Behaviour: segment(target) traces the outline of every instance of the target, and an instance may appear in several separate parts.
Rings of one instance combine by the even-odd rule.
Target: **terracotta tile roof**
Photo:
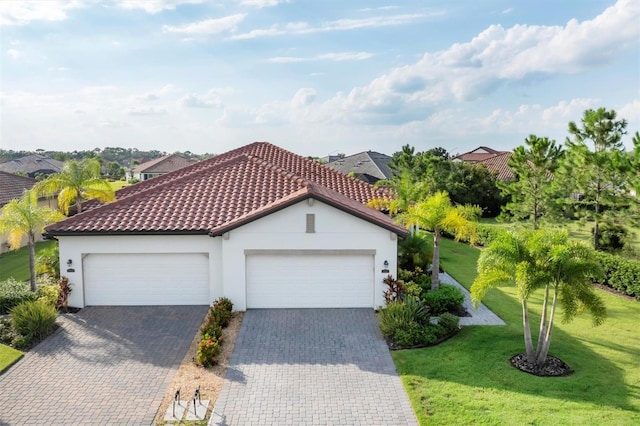
[[[477,164],[483,164],[488,169],[493,172],[497,172],[497,179],[505,181],[514,180],[514,174],[512,170],[508,165],[508,162],[512,155],[512,152],[504,152],[479,162]]]
[[[476,162],[481,162],[491,158],[497,155],[501,155],[506,153],[509,151],[500,151],[484,146],[479,146],[479,147],[469,152],[457,155],[452,158],[452,162],[456,160],[475,163]]]
[[[306,198],[315,198],[400,234],[404,235],[405,231],[386,216],[363,205],[371,199],[386,194],[371,185],[348,177],[334,170],[265,142],[257,142],[194,164],[167,174],[124,188],[117,192],[118,201],[104,205],[94,201],[83,205],[83,212],[46,228],[49,235],[58,235],[82,233],[130,233],[207,233],[217,235]]]
[[[30,189],[37,183],[36,179],[21,176],[11,173],[0,171],[0,208],[13,199],[21,198],[24,192],[25,191]]]
[[[188,159],[176,154],[170,154],[138,165],[133,168],[133,173],[167,173],[189,165],[194,163],[196,161]]]

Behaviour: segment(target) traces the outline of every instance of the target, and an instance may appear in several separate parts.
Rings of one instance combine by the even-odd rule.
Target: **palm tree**
[[[39,194],[49,196],[53,196],[56,192],[60,209],[66,214],[68,214],[70,205],[74,204],[80,214],[82,210],[82,202],[89,199],[95,198],[103,202],[107,202],[115,200],[115,193],[109,182],[101,177],[101,167],[99,161],[93,157],[79,162],[76,160],[69,161],[65,163],[63,169],[58,173],[51,175],[34,186],[34,190]]]
[[[45,226],[60,220],[65,217],[57,211],[47,207],[39,207],[35,191],[26,191],[20,200],[15,199],[6,204],[0,211],[0,233],[8,232],[8,241],[11,249],[16,249],[20,247],[22,239],[26,234],[28,243],[30,274],[30,280],[31,290],[35,291],[35,244],[36,234],[43,232]]]
[[[478,261],[478,275],[471,287],[472,300],[477,305],[490,288],[501,285],[515,283],[519,300],[522,306],[524,337],[527,361],[539,368],[543,366],[548,355],[558,302],[563,305],[563,322],[568,322],[584,309],[590,312],[594,325],[600,325],[606,316],[606,310],[602,301],[593,290],[592,279],[601,275],[601,268],[594,256],[593,250],[577,242],[569,242],[567,231],[559,232],[544,230],[535,231],[507,232],[498,237],[482,252]],[[544,291],[538,342],[534,349],[529,319],[527,301],[536,290]]]
[[[384,187],[390,190],[393,198],[376,198],[369,201],[367,206],[380,210],[386,210],[392,217],[404,211],[413,204],[421,199],[427,193],[427,189],[423,183],[417,181],[409,169],[403,168],[398,175],[394,175],[392,179],[386,179],[377,181],[374,186],[376,188]]]
[[[434,241],[432,267],[432,291],[439,288],[440,241],[443,230],[453,234],[456,240],[469,237],[473,242],[475,238],[475,222],[482,212],[478,206],[453,206],[447,193],[440,190],[426,199],[409,206],[405,213],[398,214],[397,221],[404,224],[408,228],[414,226],[432,232]]]

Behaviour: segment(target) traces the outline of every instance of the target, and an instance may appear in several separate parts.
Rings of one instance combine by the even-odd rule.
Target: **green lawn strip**
[[[23,247],[19,249],[10,251],[0,254],[0,281],[3,281],[10,277],[12,277],[20,281],[25,281],[29,280],[29,268],[28,247]],[[36,255],[41,250],[47,248],[56,243],[55,241],[44,241],[36,243]]]
[[[419,420],[421,424],[636,424],[640,421],[640,337],[635,330],[640,313],[640,303],[598,290],[598,294],[604,299],[610,315],[604,325],[593,328],[587,316],[581,316],[569,324],[556,323],[550,354],[566,361],[576,372],[571,376],[559,378],[540,378],[518,371],[509,365],[508,360],[511,356],[524,350],[520,305],[512,287],[490,290],[484,301],[486,305],[507,322],[507,326],[474,326],[464,328],[460,334],[436,347],[393,352],[393,356]],[[442,268],[468,288],[474,279],[478,250],[449,240],[442,240]],[[530,307],[532,312],[539,311],[541,296],[531,298]],[[531,318],[534,334],[540,316],[533,314]]]
[[[0,373],[2,373],[23,356],[23,353],[6,345],[0,344]]]

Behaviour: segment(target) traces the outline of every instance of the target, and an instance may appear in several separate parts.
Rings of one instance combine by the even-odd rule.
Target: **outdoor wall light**
[[[388,268],[389,264],[389,263],[386,259],[383,264],[385,268]]]
[[[73,262],[72,263],[72,259],[68,259],[67,264],[67,266],[70,268],[71,267]]]

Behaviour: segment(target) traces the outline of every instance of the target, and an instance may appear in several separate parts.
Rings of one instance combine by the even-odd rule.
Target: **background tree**
[[[30,278],[31,291],[35,291],[36,287],[35,254],[35,247],[36,235],[43,232],[45,226],[55,222],[64,218],[62,214],[50,208],[38,206],[37,194],[33,191],[27,191],[21,198],[12,200],[4,206],[0,212],[0,233],[8,233],[8,241],[11,249],[16,249],[20,247],[23,238],[26,234],[29,256]]]
[[[579,243],[569,241],[567,231],[559,232],[544,230],[537,231],[507,232],[500,236],[481,252],[478,262],[478,274],[471,287],[472,300],[477,306],[490,288],[502,285],[515,283],[519,300],[522,306],[524,337],[527,361],[539,369],[546,363],[558,302],[563,306],[563,322],[568,322],[585,309],[591,314],[594,326],[601,324],[606,316],[606,309],[602,301],[595,292],[591,281],[593,277],[599,277],[602,273],[600,265],[595,256],[593,250]],[[527,301],[537,289],[544,292],[537,346],[534,347],[529,318]]]
[[[58,173],[51,175],[46,179],[38,183],[34,186],[34,190],[39,194],[48,196],[52,196],[57,193],[58,205],[65,214],[68,214],[70,206],[73,202],[79,214],[82,210],[82,202],[86,200],[95,198],[103,202],[107,202],[115,200],[115,193],[108,181],[102,178],[100,162],[96,159],[91,158],[80,161],[72,160],[65,163],[63,169]]]
[[[557,200],[562,198],[558,185],[554,184],[554,175],[557,170],[563,154],[562,148],[556,145],[555,141],[547,138],[530,135],[525,141],[525,145],[518,146],[514,151],[508,163],[514,174],[514,180],[497,182],[504,196],[509,198],[509,202],[502,208],[503,216],[517,220],[527,220],[532,223],[534,229],[538,229],[540,218],[554,210]]]
[[[443,230],[454,235],[456,240],[469,237],[474,241],[475,233],[475,227],[473,222],[480,216],[481,212],[477,206],[453,206],[447,192],[439,191],[422,201],[416,203],[408,208],[407,211],[398,215],[397,221],[408,227],[416,226],[423,230],[430,231],[433,235],[432,284],[432,291],[439,288],[440,243]]]
[[[394,216],[403,211],[416,202],[424,198],[428,190],[423,183],[415,179],[415,175],[408,169],[404,169],[398,174],[394,174],[391,179],[380,180],[375,183],[376,188],[384,187],[390,191],[390,197],[373,199],[367,203],[368,206],[379,210],[386,211],[391,215]]]
[[[499,214],[501,207],[504,203],[504,199],[498,186],[497,174],[490,171],[485,167],[481,165],[462,162],[451,162],[448,173],[443,177],[438,189],[445,190],[449,193],[451,200],[454,204],[461,205],[469,204],[479,206],[482,210],[482,217],[494,217]]]
[[[585,111],[579,127],[575,122],[569,122],[569,132],[573,137],[566,140],[567,149],[563,166],[564,180],[574,183],[573,191],[583,198],[575,204],[576,214],[594,220],[593,247],[597,250],[600,237],[599,225],[604,218],[615,222],[617,218],[627,211],[630,204],[629,192],[632,176],[630,156],[623,150],[622,137],[626,132],[627,120],[618,120],[615,110],[607,111],[604,107],[596,110],[589,109]]]

